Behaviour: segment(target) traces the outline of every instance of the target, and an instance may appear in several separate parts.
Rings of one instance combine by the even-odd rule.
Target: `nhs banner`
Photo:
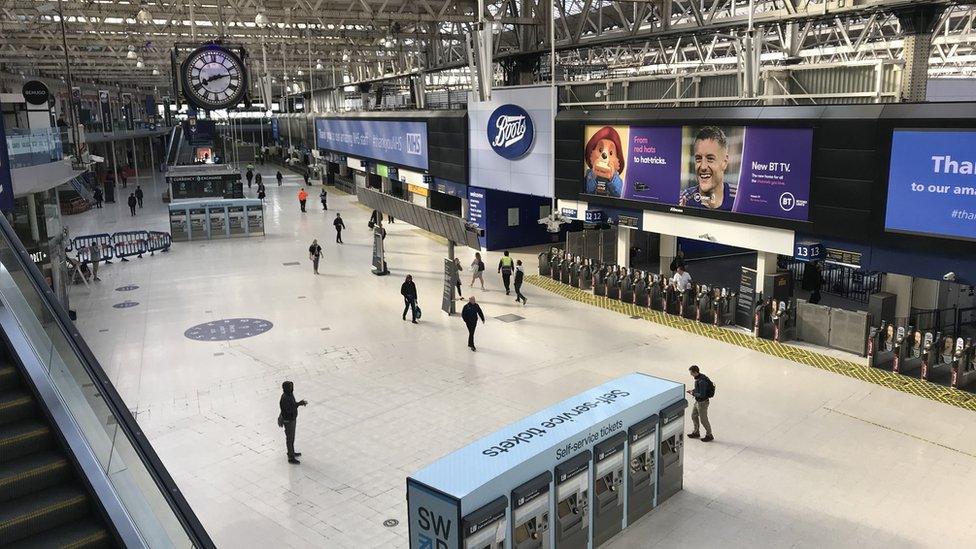
[[[317,147],[359,157],[367,158],[425,170],[428,168],[427,122],[401,121],[381,121],[354,119],[337,119],[317,118],[315,122]]]
[[[506,159],[513,160],[523,157],[530,150],[534,137],[534,127],[531,117],[527,111],[521,107],[513,104],[506,104],[496,108],[489,118],[487,128],[487,136],[492,149],[499,155]]]

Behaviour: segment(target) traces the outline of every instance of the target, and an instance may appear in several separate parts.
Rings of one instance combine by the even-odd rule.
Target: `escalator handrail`
[[[197,549],[216,549],[216,546],[183,495],[181,491],[163,464],[102,367],[70,319],[65,309],[46,282],[42,274],[17,236],[5,216],[0,215],[0,232],[15,253],[18,262],[54,319],[112,413],[114,417],[156,484],[160,492],[183,527],[186,534]]]

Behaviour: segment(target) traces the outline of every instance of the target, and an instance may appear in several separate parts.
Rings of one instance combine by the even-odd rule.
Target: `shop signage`
[[[429,193],[428,189],[423,187],[410,184],[408,184],[408,191],[415,194],[426,197]]]
[[[794,251],[794,259],[804,262],[815,261],[823,259],[824,253],[824,248],[821,243],[801,242],[795,244]]]
[[[493,150],[499,155],[509,160],[516,160],[526,155],[532,146],[534,135],[534,125],[528,112],[520,106],[512,104],[507,104],[496,108],[488,119],[487,130],[487,139]]]
[[[47,105],[50,98],[50,91],[44,83],[38,80],[30,80],[25,83],[22,88],[22,95],[27,103],[33,105]]]

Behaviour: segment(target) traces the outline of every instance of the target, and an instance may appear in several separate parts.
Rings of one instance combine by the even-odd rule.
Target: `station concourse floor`
[[[388,226],[387,257],[391,276],[370,275],[371,235],[366,225],[369,214],[353,197],[329,189],[329,213],[323,213],[313,186],[306,214],[300,214],[296,196],[301,178],[287,170],[284,187],[275,186],[273,165],[262,167],[268,193],[265,237],[174,244],[171,252],[102,266],[96,286],[71,286],[70,297],[79,328],[218,547],[390,548],[407,546],[405,477],[437,458],[533,412],[625,373],[637,371],[688,383],[688,365],[699,364],[718,386],[709,411],[716,441],[685,440],[684,490],[614,539],[607,547],[972,547],[976,529],[976,413],[568,300],[526,283],[527,308],[502,292],[496,253],[486,254],[488,292],[462,287],[479,299],[489,321],[477,330],[477,353],[467,350],[464,323],[440,311],[444,243],[401,221]],[[160,174],[155,185],[142,173],[147,206],[131,218],[121,192],[115,205],[63,218],[73,236],[133,229],[169,230]],[[251,338],[220,342],[196,341],[183,336],[189,327],[223,318],[265,318],[274,328]],[[286,463],[283,432],[275,425],[283,380],[294,380],[296,396],[310,402],[299,414],[296,448],[303,453],[301,466]],[[402,321],[399,287],[406,272],[414,275],[424,313],[419,326]],[[306,248],[317,237],[326,252],[318,276],[313,275]],[[335,245],[332,221],[337,210],[346,221],[345,245]],[[525,317],[513,323],[495,319],[508,313]],[[536,258],[525,254],[528,273],[536,272]],[[457,248],[466,268],[474,253]],[[139,305],[113,309],[125,300]]]

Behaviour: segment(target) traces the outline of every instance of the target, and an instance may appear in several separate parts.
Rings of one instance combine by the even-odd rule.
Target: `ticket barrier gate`
[[[608,274],[606,266],[602,266],[596,270],[594,274],[594,278],[593,287],[595,296],[607,296],[607,278]]]
[[[657,442],[657,432],[659,417],[655,414],[631,426],[628,431],[627,461],[629,465],[627,489],[627,525],[629,526],[655,507],[656,473],[655,453]]]
[[[513,490],[511,494],[512,510],[512,549],[548,549],[551,545],[551,534],[549,526],[550,490],[550,484],[552,480],[552,473],[547,471]]]
[[[696,319],[698,312],[697,314],[698,303],[696,286],[690,284],[685,291],[681,292],[681,297],[679,307],[679,316],[692,320]]]
[[[933,335],[930,331],[924,335],[922,357],[923,358],[920,370],[920,379],[925,380],[933,380],[944,375],[951,375],[951,366],[953,359],[953,347],[954,341],[952,337],[944,337],[941,332],[937,332]]]
[[[656,505],[661,504],[682,489],[683,483],[682,475],[683,465],[684,411],[688,404],[686,400],[682,400],[662,410],[659,415],[659,421],[660,441],[658,455],[658,493]]]
[[[869,367],[884,368],[893,363],[895,356],[895,330],[894,325],[882,320],[880,327],[873,327],[870,329],[867,343],[867,357]]]
[[[622,530],[624,514],[624,448],[628,434],[621,432],[594,446],[593,527],[593,547],[600,546]]]
[[[551,252],[542,252],[538,254],[538,273],[540,276],[551,277]]]
[[[641,273],[634,285],[634,303],[641,307],[648,307],[650,306],[648,289],[649,283],[646,273]]]
[[[649,301],[651,309],[659,311],[666,311],[666,290],[663,284],[663,280],[658,277],[656,274],[649,289]]]
[[[712,303],[710,291],[707,285],[702,284],[698,288],[696,296],[696,300],[695,321],[702,321],[702,319],[710,319],[714,317],[714,314],[712,310]]]
[[[961,388],[969,385],[976,381],[976,347],[974,347],[972,339],[966,338],[964,341],[962,337],[956,339],[956,345],[953,359],[950,386],[954,388]]]
[[[593,269],[588,260],[585,260],[583,264],[580,268],[579,281],[579,287],[583,290],[589,290],[593,288]]]
[[[779,301],[778,304],[774,301],[775,309],[771,315],[771,319],[773,326],[773,341],[780,342],[794,340],[796,337],[796,307],[795,300],[786,301]]]
[[[681,311],[681,306],[682,296],[673,283],[665,285],[664,292],[664,302],[665,307],[664,312],[671,314],[680,315]]]
[[[633,303],[634,299],[633,279],[631,274],[626,269],[622,269],[620,280],[620,300],[627,303]]]
[[[774,339],[775,334],[775,330],[772,317],[773,300],[761,299],[760,295],[754,314],[754,324],[753,331],[755,337],[770,340]]]
[[[461,523],[463,535],[463,549],[504,549],[507,532],[506,523],[506,513],[508,505],[507,499],[503,496],[462,518]]]
[[[615,269],[609,272],[607,279],[607,298],[620,300],[620,275],[619,270]]]
[[[905,373],[921,367],[921,333],[915,331],[913,326],[909,326],[907,330],[903,327],[897,328],[894,345],[895,347],[895,356],[891,366],[894,373]]]
[[[572,262],[571,258],[566,257],[562,260],[560,264],[560,279],[561,283],[566,284],[571,284],[571,274]]]
[[[587,450],[555,467],[555,476],[556,516],[553,548],[558,549],[587,549],[589,541],[589,477],[591,452]]]

